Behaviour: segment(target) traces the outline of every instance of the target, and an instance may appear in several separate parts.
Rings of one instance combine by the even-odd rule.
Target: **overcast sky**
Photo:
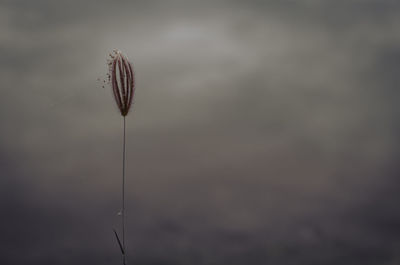
[[[4,1],[0,2],[0,121],[2,125],[0,133],[0,264],[121,264],[120,254],[112,229],[120,230],[120,206],[122,135],[122,121],[108,85],[102,87],[107,71],[106,58],[113,49],[120,49],[135,66],[136,90],[133,108],[127,118],[127,244],[129,264],[166,265],[286,265],[291,264],[394,265],[400,262],[399,161],[400,109],[398,105],[400,76],[400,5],[393,1],[330,1],[326,0],[282,1],[58,1],[42,0],[34,1]]]

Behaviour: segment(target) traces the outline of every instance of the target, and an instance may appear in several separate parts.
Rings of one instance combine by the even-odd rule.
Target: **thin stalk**
[[[114,231],[116,237],[122,253],[123,259],[123,265],[126,265],[126,259],[127,257],[126,252],[125,229],[126,214],[125,213],[125,184],[126,150],[126,117],[132,104],[135,88],[135,82],[132,64],[128,60],[119,50],[114,50],[113,54],[110,54],[110,58],[107,63],[109,68],[108,79],[111,85],[114,97],[120,113],[123,117],[123,146],[122,169],[122,207],[121,211],[122,223],[122,244],[119,239],[118,234]]]
[[[123,155],[122,174],[122,245],[124,250],[123,255],[123,264],[126,265],[126,253],[125,234],[125,171],[126,147],[125,149],[126,143],[126,120],[124,115],[123,117]]]

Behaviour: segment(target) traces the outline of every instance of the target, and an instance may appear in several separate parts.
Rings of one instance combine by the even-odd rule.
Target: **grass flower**
[[[123,54],[119,50],[115,50],[111,55],[110,53],[110,58],[108,61],[109,70],[108,77],[111,84],[115,100],[122,116],[125,117],[128,113],[131,107],[133,100],[135,88],[135,83],[133,70],[133,66]]]
[[[126,117],[132,105],[135,89],[135,82],[133,68],[132,64],[128,60],[119,50],[114,50],[107,62],[109,69],[107,76],[112,89],[117,106],[123,118],[123,140],[122,175],[122,207],[121,211],[122,223],[122,242],[118,236],[118,233],[114,230],[115,235],[121,251],[124,265],[126,264],[126,255],[125,232],[125,181],[126,147]]]

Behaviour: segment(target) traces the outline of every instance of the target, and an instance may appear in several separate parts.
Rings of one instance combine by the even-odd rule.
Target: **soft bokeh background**
[[[293,1],[104,1],[2,0],[0,4],[0,120],[1,124],[0,141],[0,264],[121,264],[119,249],[112,231],[112,227],[120,228],[121,149],[122,123],[109,88],[96,79],[105,77],[107,54],[116,47],[126,53],[135,66],[137,91],[133,110],[127,118],[128,132],[127,203],[129,264],[166,265],[227,265],[368,264],[391,265],[400,264],[399,159],[400,114],[398,85],[400,81],[400,5],[394,1],[333,1],[315,0]]]

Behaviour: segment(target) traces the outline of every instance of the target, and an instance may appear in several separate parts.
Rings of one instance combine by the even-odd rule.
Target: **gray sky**
[[[96,80],[105,78],[107,54],[117,47],[128,56],[135,68],[136,92],[133,108],[127,119],[128,131],[127,159],[128,249],[130,264],[216,264],[261,264],[367,264],[393,265],[400,262],[400,216],[397,205],[399,201],[399,117],[400,5],[392,1],[330,1],[316,0],[294,1],[85,1],[13,1],[0,2],[0,77],[2,81],[0,93],[0,164],[1,168],[0,189],[1,219],[0,264],[117,264],[121,257],[111,229],[119,227],[122,119],[119,115],[109,87]]]

